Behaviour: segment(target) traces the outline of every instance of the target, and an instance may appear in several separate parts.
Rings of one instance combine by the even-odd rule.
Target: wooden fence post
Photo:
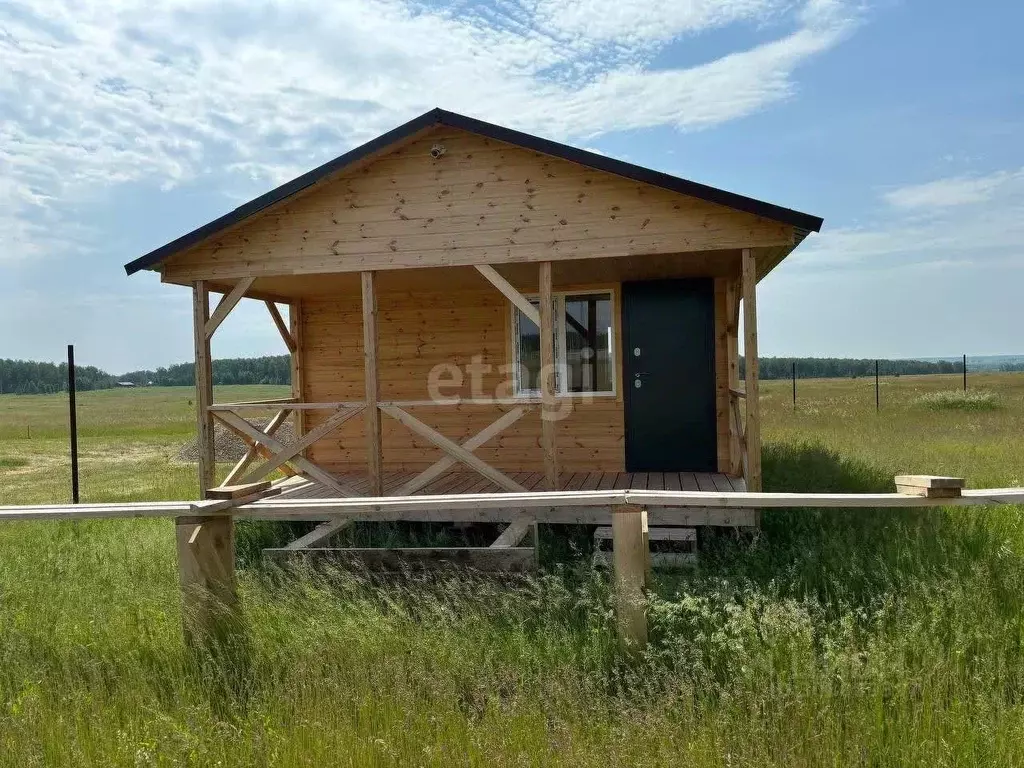
[[[645,591],[648,567],[648,554],[646,512],[644,508],[632,505],[612,507],[612,518],[615,608],[618,637],[620,644],[625,650],[633,651],[641,649],[647,645],[647,620]]]

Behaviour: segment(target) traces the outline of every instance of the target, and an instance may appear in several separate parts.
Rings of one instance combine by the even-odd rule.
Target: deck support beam
[[[230,515],[221,514],[214,516],[185,516],[176,518],[176,544],[184,623],[187,640],[197,646],[202,646],[221,636],[236,612],[238,599],[235,572],[234,547],[234,518]],[[213,399],[209,324],[210,318],[208,283],[200,280],[193,283],[193,309],[198,451],[199,494],[204,498],[215,483],[215,453],[213,419],[209,408]]]
[[[616,623],[619,641],[623,649],[631,652],[644,648],[647,643],[646,585],[648,570],[647,512],[642,506],[623,505],[612,508],[612,526]]]
[[[559,414],[556,399],[553,301],[552,284],[552,263],[547,261],[540,263],[539,271],[540,331],[540,352],[541,360],[540,381],[542,405],[541,414],[541,441],[546,482],[549,489],[555,491],[559,490],[559,476],[556,439],[557,419]]]
[[[746,489],[751,492],[760,492],[762,487],[759,390],[759,375],[756,298],[756,261],[751,249],[743,249],[742,254],[742,294],[744,309],[745,400],[746,427],[744,431],[747,459]]]
[[[379,395],[378,343],[377,320],[377,306],[375,286],[375,273],[371,271],[363,271],[361,275],[365,393],[366,407],[364,413],[364,418],[367,446],[367,459],[370,481],[369,496],[383,496],[383,468],[381,419],[378,407]]]

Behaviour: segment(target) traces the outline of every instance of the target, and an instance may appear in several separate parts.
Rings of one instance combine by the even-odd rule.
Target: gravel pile
[[[215,423],[215,437],[214,437],[216,461],[221,462],[236,462],[246,454],[248,447],[237,435],[219,423]],[[182,446],[177,453],[177,460],[188,462],[198,462],[198,439],[194,438]],[[274,436],[277,439],[286,444],[291,443],[295,438],[293,425],[287,421],[279,427]],[[251,423],[263,429],[269,420],[262,420],[252,419]]]

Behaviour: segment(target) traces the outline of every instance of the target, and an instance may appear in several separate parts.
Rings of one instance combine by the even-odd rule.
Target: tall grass
[[[1011,765],[1024,763],[1024,529],[1018,508],[933,510],[767,510],[757,536],[705,531],[698,568],[660,574],[651,598],[651,646],[640,659],[625,659],[616,651],[606,579],[583,562],[565,562],[539,577],[501,582],[464,571],[386,581],[360,573],[267,570],[253,557],[266,533],[240,539],[246,652],[196,659],[182,642],[171,522],[152,520],[0,525],[0,765],[661,765],[728,766],[909,765]],[[907,380],[881,417],[849,382],[802,384],[803,399],[796,413],[771,386],[766,387],[765,483],[770,489],[867,491],[890,489],[893,472],[962,469],[971,481],[1010,484],[1016,476],[1024,377],[999,379],[1005,406],[995,422],[989,413],[935,414],[913,403],[932,382]],[[108,491],[93,487],[94,496],[122,493],[110,468]],[[176,473],[171,462],[150,457],[147,465]],[[0,481],[32,470],[31,466],[3,470]]]
[[[997,397],[994,393],[982,391],[963,391],[951,390],[949,391],[931,392],[921,396],[917,400],[917,404],[932,410],[990,411],[997,409],[999,405]]]

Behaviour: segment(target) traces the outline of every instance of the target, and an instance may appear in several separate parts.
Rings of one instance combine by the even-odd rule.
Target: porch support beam
[[[487,464],[482,460],[461,446],[405,411],[395,406],[382,406],[380,409],[415,433],[425,438],[460,462],[475,470],[492,482],[508,491],[515,493],[528,492],[524,487],[503,473]]]
[[[741,422],[738,417],[733,421],[732,412],[735,406],[733,393],[739,390],[738,345],[738,325],[740,298],[740,278],[728,277],[725,282],[726,326],[726,349],[730,413],[729,473],[734,476],[742,475],[744,461],[742,454],[744,450],[741,443]]]
[[[207,282],[200,280],[193,283],[194,364],[196,398],[199,486],[200,496],[205,498],[207,490],[214,485],[215,470],[214,433],[212,417],[208,409],[213,401],[210,335],[207,331],[210,318],[209,313],[209,288]]]
[[[291,352],[291,386],[292,398],[298,403],[302,403],[304,399],[304,372],[302,320],[303,304],[298,298],[289,305],[289,335],[294,346]],[[305,432],[306,414],[300,409],[295,416],[294,424],[296,437],[301,437]]]
[[[185,634],[188,642],[201,647],[221,636],[233,627],[238,602],[234,555],[234,518],[224,513],[212,516],[184,516],[176,518],[175,535]],[[193,311],[198,451],[198,480],[200,495],[203,499],[214,484],[215,472],[215,448],[212,415],[208,409],[213,400],[209,326],[210,322],[209,287],[207,282],[200,280],[193,283]]]
[[[207,340],[211,339],[219,326],[242,298],[255,281],[256,277],[247,277],[239,280],[228,294],[223,296],[212,315],[207,320],[204,327]]]
[[[546,482],[549,489],[553,491],[559,490],[559,476],[557,456],[556,433],[558,411],[556,399],[553,301],[552,288],[552,266],[550,261],[540,263],[539,272],[540,322],[540,349],[541,361],[540,382],[542,403],[541,418],[541,442]]]
[[[744,431],[747,459],[746,489],[751,492],[760,492],[762,483],[759,393],[759,376],[756,297],[756,261],[751,249],[743,249],[742,254],[742,294],[744,309],[745,401],[746,427]]]
[[[540,328],[540,314],[535,306],[507,280],[490,265],[475,265],[477,270],[532,321]]]
[[[291,354],[294,355],[297,349],[295,340],[289,328],[285,323],[283,318],[275,302],[268,300],[264,302],[272,319],[274,322],[283,341]]]
[[[377,321],[377,306],[375,288],[375,272],[365,270],[361,275],[365,395],[366,407],[364,413],[368,470],[371,496],[383,497],[383,469],[381,419],[378,408],[379,394],[378,344]]]

